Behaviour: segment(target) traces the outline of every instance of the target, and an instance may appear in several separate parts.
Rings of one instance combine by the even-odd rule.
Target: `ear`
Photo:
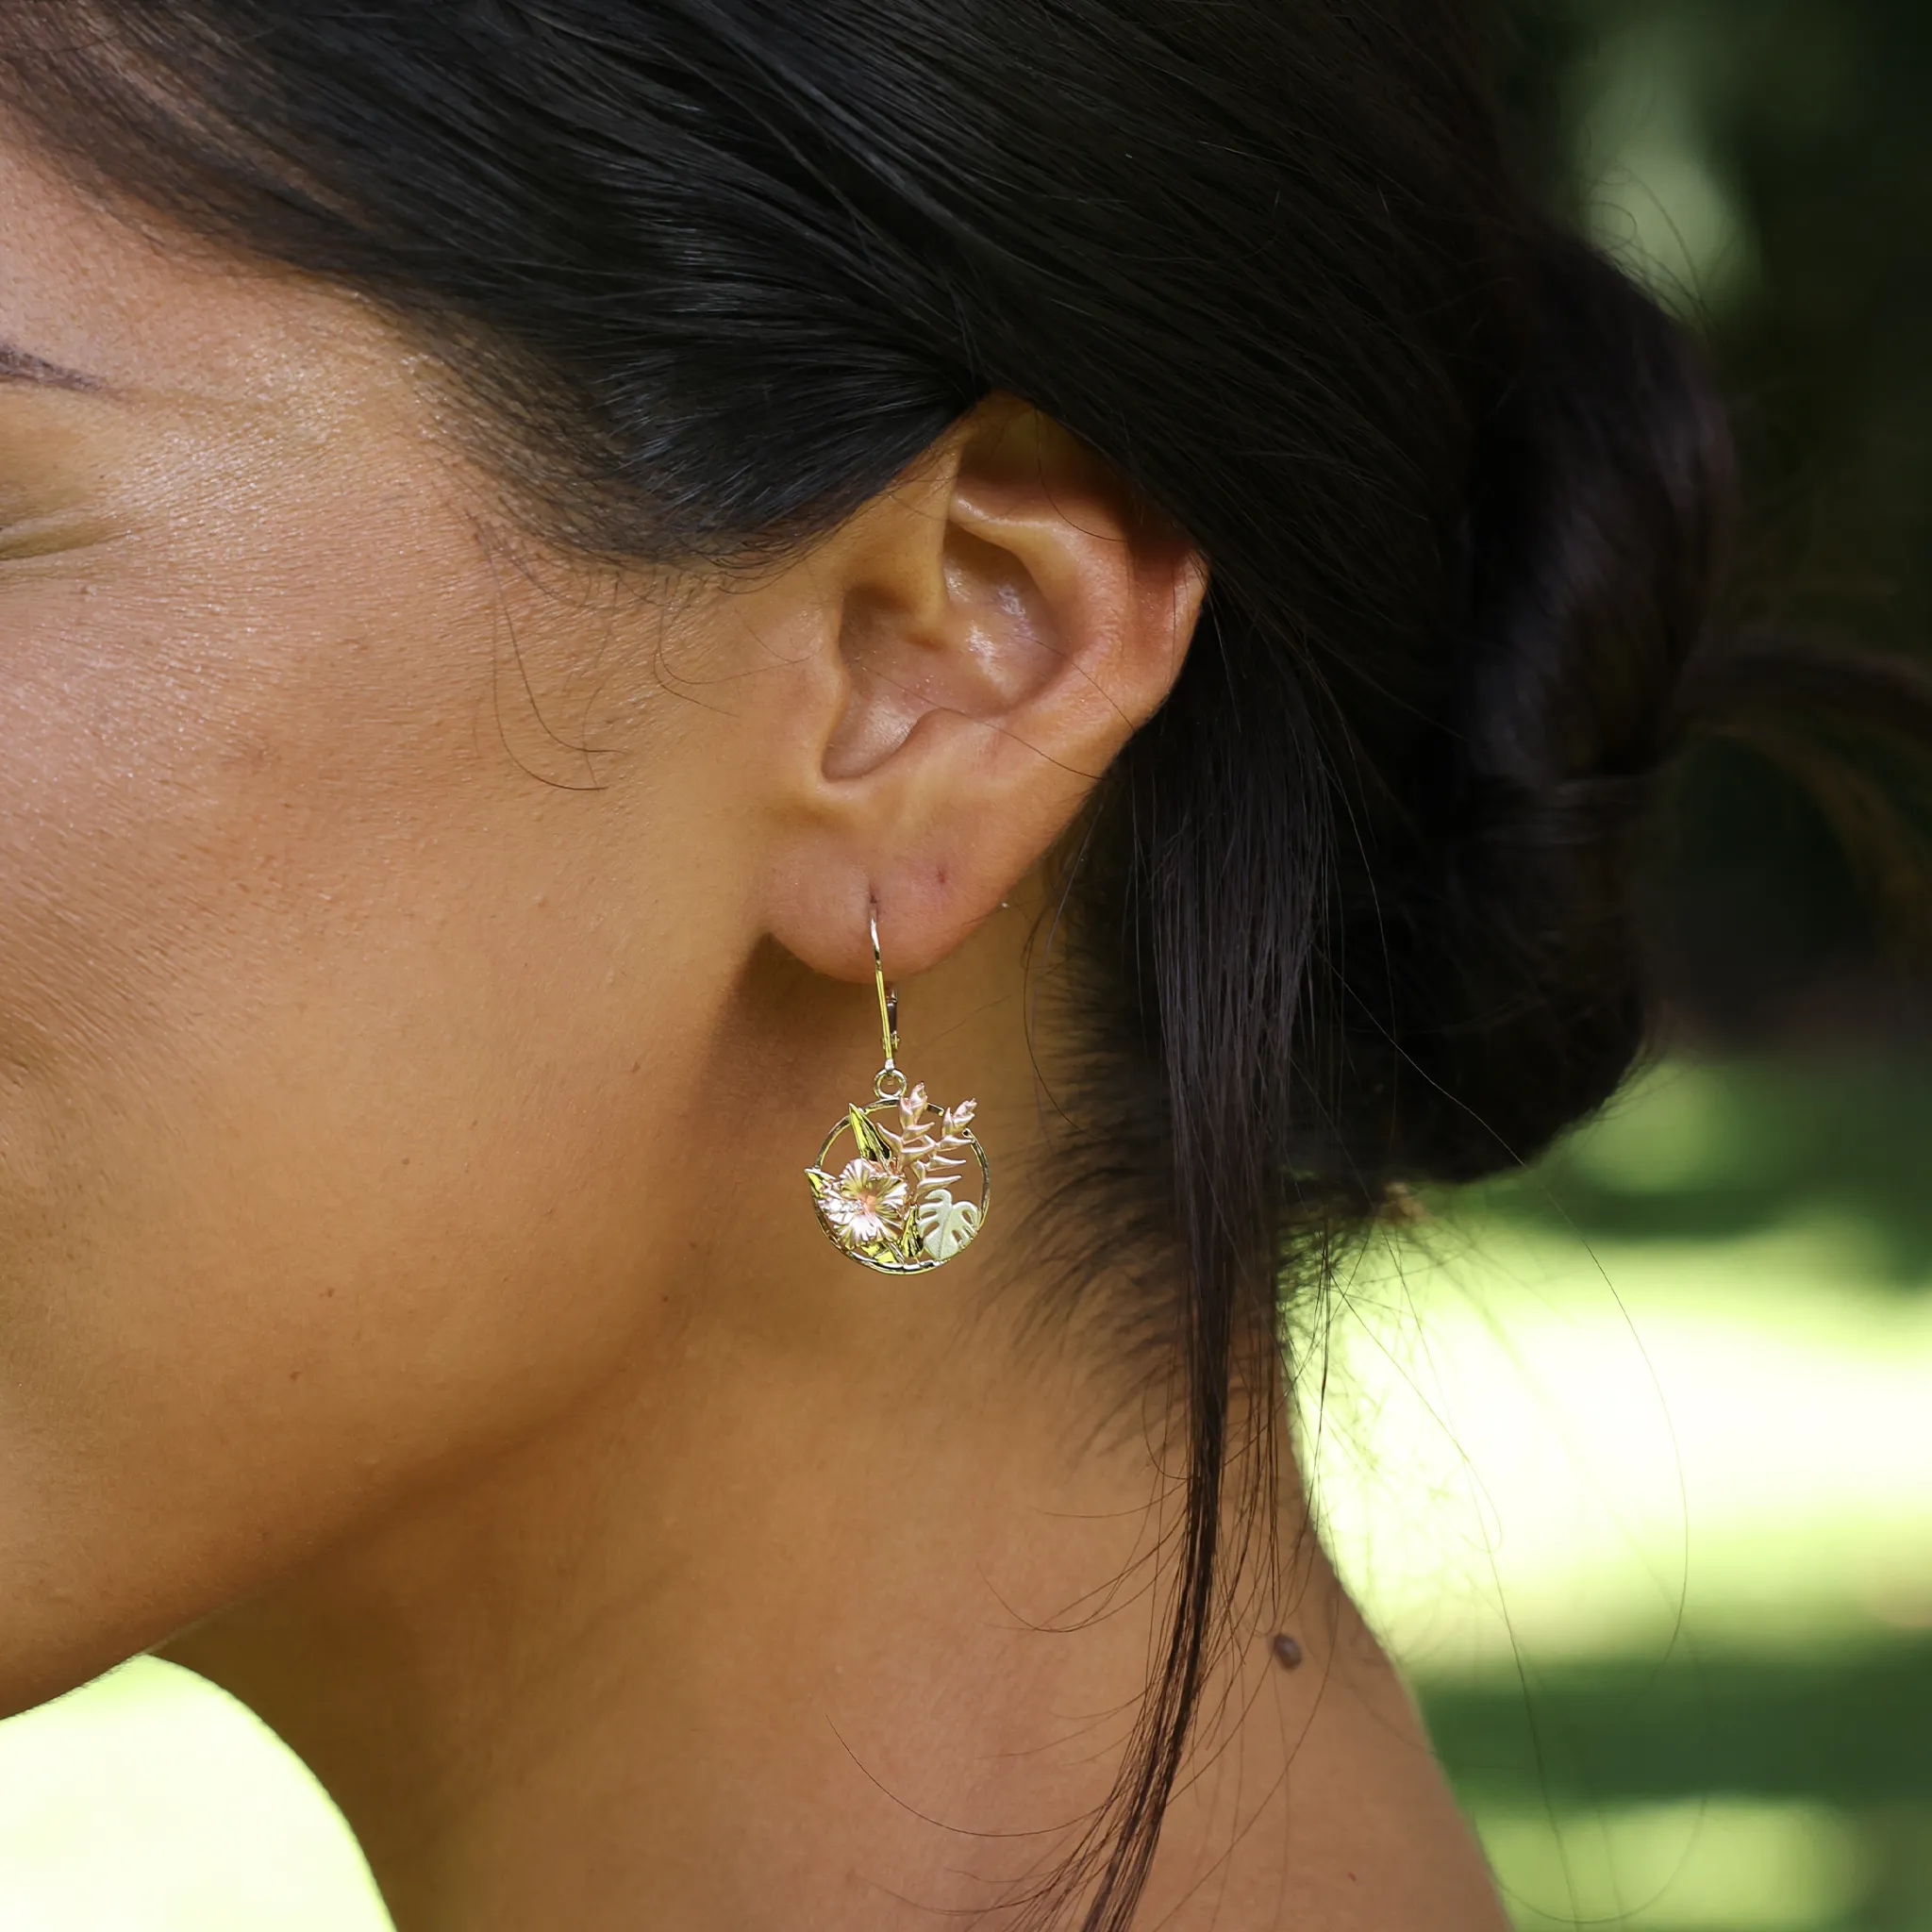
[[[789,629],[809,641],[791,698],[767,915],[773,935],[809,966],[842,978],[870,974],[867,909],[874,905],[890,970],[914,974],[948,955],[1049,849],[1132,733],[1158,708],[1178,675],[1207,582],[1200,553],[1070,433],[1009,396],[983,403],[897,483],[795,567],[821,621]]]

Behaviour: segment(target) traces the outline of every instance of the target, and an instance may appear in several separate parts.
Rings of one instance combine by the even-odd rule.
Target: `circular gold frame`
[[[952,1254],[938,1257],[923,1251],[911,1259],[891,1257],[846,1244],[825,1216],[822,1204],[814,1197],[813,1208],[824,1235],[841,1254],[877,1273],[891,1275],[914,1275],[944,1266],[973,1243],[983,1230],[990,1208],[991,1176],[986,1152],[976,1137],[968,1130],[965,1141],[976,1162],[981,1176],[977,1222],[972,1231]],[[867,1118],[898,1114],[897,1095],[852,1110],[837,1122],[823,1142],[814,1166],[824,1174],[833,1173],[826,1160],[842,1136],[853,1136],[858,1154],[865,1153],[854,1134],[850,1112],[859,1112]]]

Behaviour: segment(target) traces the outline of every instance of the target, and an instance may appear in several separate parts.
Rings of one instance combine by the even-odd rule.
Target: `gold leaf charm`
[[[872,935],[885,1058],[871,1105],[853,1104],[827,1136],[807,1177],[821,1224],[832,1243],[859,1263],[886,1274],[915,1274],[941,1266],[969,1245],[984,1224],[990,1195],[990,1172],[984,1149],[970,1128],[977,1104],[969,1098],[949,1108],[932,1105],[923,1085],[908,1086],[897,1064],[896,992],[884,980],[874,915]]]

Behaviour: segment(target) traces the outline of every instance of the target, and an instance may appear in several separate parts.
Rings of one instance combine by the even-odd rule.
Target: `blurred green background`
[[[1820,814],[1780,775],[1739,751],[1706,756],[1688,774],[1652,878],[1672,1052],[1534,1173],[1448,1204],[1365,1251],[1295,1344],[1327,1362],[1324,1396],[1303,1395],[1303,1449],[1341,1565],[1404,1662],[1523,1927],[1627,1925],[1663,1932],[1932,1932],[1932,969],[1872,920]],[[1526,165],[1551,195],[1707,336],[1735,403],[1754,479],[1738,613],[1915,651],[1932,639],[1932,13],[1928,0],[1516,0],[1502,48]],[[146,1661],[0,1729],[0,1932],[373,1932],[386,1924],[352,1843],[305,1774],[242,1711],[181,1674]]]
[[[1677,1058],[1653,1069],[1534,1174],[1469,1197],[1364,1257],[1324,1320],[1330,1393],[1303,1432],[1339,1558],[1407,1665],[1445,1760],[1524,1927],[1624,1924],[1664,1932],[1932,1932],[1932,1060],[1901,1043],[1840,1043],[1716,1061]]]

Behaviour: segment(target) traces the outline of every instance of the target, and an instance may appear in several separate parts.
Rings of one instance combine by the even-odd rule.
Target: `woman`
[[[1749,663],[1692,674],[1724,512],[1726,441],[1692,354],[1641,295],[1538,215],[1507,163],[1465,9],[1242,0],[424,0],[375,9],[240,0],[16,0],[0,11],[0,564],[4,1242],[0,1659],[10,1711],[155,1648],[242,1696],[308,1758],[358,1829],[402,1932],[973,1925],[1471,1931],[1505,1922],[1399,1687],[1313,1544],[1283,1426],[1277,1313],[1402,1187],[1514,1164],[1613,1090],[1643,1038],[1629,843],[1700,690],[1754,692]]]

